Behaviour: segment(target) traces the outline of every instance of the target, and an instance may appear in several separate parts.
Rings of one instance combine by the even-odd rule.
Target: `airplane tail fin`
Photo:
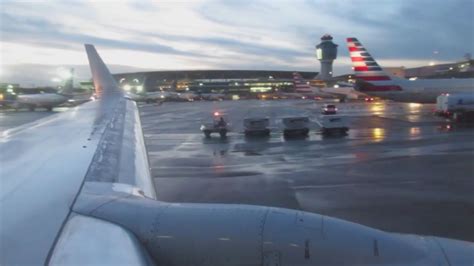
[[[347,39],[347,44],[356,78],[364,83],[370,84],[373,86],[367,86],[366,90],[381,91],[401,90],[401,87],[397,85],[398,81],[396,80],[400,78],[393,77],[385,72],[370,54],[358,40],[359,39],[351,37]]]
[[[90,44],[85,44],[85,47],[87,54],[92,75],[96,93],[96,97],[100,98],[108,94],[120,94],[123,92],[117,88],[119,88],[115,80],[111,74],[107,67],[97,52],[94,46]]]
[[[308,85],[306,81],[299,73],[295,72],[293,74],[293,82],[295,90],[295,92],[302,93],[308,93],[312,92],[311,86],[309,84]]]

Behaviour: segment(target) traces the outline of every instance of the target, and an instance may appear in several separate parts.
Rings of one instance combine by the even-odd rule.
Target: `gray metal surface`
[[[0,226],[1,252],[1,264],[35,264],[39,262],[44,262],[55,239],[70,210],[71,206],[87,172],[100,138],[92,133],[95,126],[96,111],[100,102],[90,102],[66,112],[48,117],[39,121],[30,124],[22,129],[0,139],[0,173],[1,177],[0,196],[0,204],[1,222]]]
[[[58,241],[57,246],[52,255],[49,265],[146,265],[153,265],[147,253],[141,247],[141,245],[134,235],[121,227],[105,221],[79,215],[73,215],[66,225]]]
[[[129,195],[116,191],[111,194],[102,192],[97,183],[90,183],[83,191],[73,211],[120,225],[134,233],[157,265],[320,265],[465,265],[469,265],[474,262],[474,244],[467,242],[446,239],[389,233],[349,222],[310,213],[286,209],[234,204],[206,204],[166,203]]]
[[[120,100],[124,102],[120,104],[112,111],[116,114],[111,120],[101,138],[101,141],[94,158],[86,178],[87,181],[96,181],[114,183],[121,183],[136,186],[140,189],[143,194],[150,198],[156,198],[153,184],[149,172],[148,160],[142,134],[140,120],[137,109],[133,101]]]

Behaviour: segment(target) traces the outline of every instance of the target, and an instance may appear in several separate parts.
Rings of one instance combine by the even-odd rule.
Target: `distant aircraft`
[[[144,102],[148,103],[162,101],[169,97],[169,93],[162,91],[156,91],[158,92],[153,92],[135,93],[129,92],[125,93],[125,98],[138,102]]]
[[[225,97],[225,95],[221,93],[200,93],[199,95],[203,100],[207,100],[214,101],[223,100]]]
[[[389,75],[384,71],[370,54],[356,38],[347,38],[347,44],[356,78],[360,80],[357,87],[361,91],[370,95],[402,102],[435,103],[438,96],[445,93],[454,94],[459,93],[474,92],[474,79],[423,79],[409,80]]]
[[[187,92],[174,92],[175,96],[178,100],[185,101],[193,101],[198,98],[198,95],[193,92],[189,91],[185,91]]]
[[[34,88],[30,89],[19,89],[15,92],[8,95],[3,95],[3,99],[2,104],[16,109],[27,108],[31,111],[33,111],[37,108],[44,108],[51,112],[55,106],[56,107],[68,103],[76,105],[90,100],[91,96],[91,92],[80,92],[73,90],[62,90],[58,92],[57,90],[49,88]]]
[[[390,233],[329,217],[297,210],[237,204],[216,204],[172,203],[158,201],[150,173],[139,115],[135,102],[125,99],[123,93],[92,45],[85,45],[96,90],[97,99],[3,135],[0,142],[1,185],[0,190],[1,221],[0,232],[0,265],[256,265],[472,265],[474,261],[474,243],[435,237]]]
[[[312,94],[316,97],[327,98],[337,98],[341,100],[352,99],[356,99],[360,96],[363,96],[363,94],[357,91],[349,84],[345,83],[341,83],[334,87],[328,88],[329,87],[323,88],[319,88],[310,86],[304,78],[297,72],[293,73],[293,78],[295,86],[295,90],[297,93]]]
[[[194,101],[198,96],[192,92],[185,92],[163,91],[158,91],[156,92],[133,93],[129,92],[125,94],[126,98],[139,102],[145,102],[149,103],[153,102],[172,101]]]
[[[335,98],[335,96],[331,94],[324,92],[319,88],[313,87],[308,84],[299,73],[295,72],[293,74],[293,82],[296,94],[306,97],[310,97],[331,98]]]

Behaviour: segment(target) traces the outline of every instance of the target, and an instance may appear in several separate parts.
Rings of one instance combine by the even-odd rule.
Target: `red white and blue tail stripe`
[[[391,77],[387,75],[374,59],[356,38],[347,38],[347,44],[356,78],[367,82],[373,85],[368,87],[364,88],[364,90],[379,91],[397,91],[401,90],[401,87],[397,85],[390,85],[394,83]]]
[[[299,73],[295,72],[293,74],[293,82],[294,84],[295,92],[300,93],[310,93],[312,92],[312,88],[311,87],[307,82],[307,81],[303,79],[303,78]]]

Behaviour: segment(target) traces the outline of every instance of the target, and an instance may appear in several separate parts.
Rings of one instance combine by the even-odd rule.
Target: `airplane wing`
[[[31,265],[46,264],[50,259],[55,245],[63,229],[73,215],[71,209],[76,200],[85,180],[112,184],[116,183],[129,184],[138,193],[151,198],[156,197],[150,176],[149,170],[138,113],[135,103],[125,100],[115,81],[92,45],[85,45],[90,64],[98,99],[84,104],[65,112],[48,117],[7,132],[0,139],[0,240],[0,265]],[[78,223],[81,227],[87,224],[89,228],[104,228],[91,221],[83,221]]]

